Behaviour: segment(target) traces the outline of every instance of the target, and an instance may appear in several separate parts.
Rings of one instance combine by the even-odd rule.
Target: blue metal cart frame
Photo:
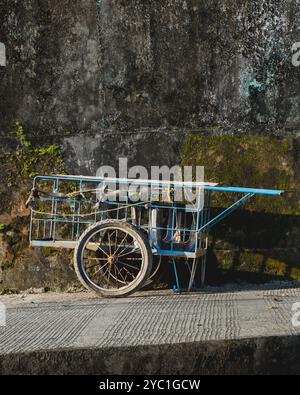
[[[89,288],[87,270],[80,269],[85,253],[80,251],[82,258],[78,259],[78,249],[89,229],[94,229],[96,225],[109,223],[111,227],[96,231],[102,232],[103,251],[104,257],[88,257],[97,261],[107,257],[109,268],[117,264],[116,257],[108,253],[108,246],[111,250],[111,241],[107,239],[108,235],[126,232],[131,235],[127,237],[140,242],[143,249],[143,242],[149,250],[146,260],[151,267],[152,257],[168,257],[173,265],[175,279],[174,292],[182,291],[176,263],[177,258],[185,259],[189,272],[189,283],[186,289],[189,291],[196,288],[195,276],[199,260],[201,260],[201,278],[200,285],[204,286],[208,232],[211,228],[254,197],[258,195],[279,196],[283,194],[283,190],[220,186],[214,183],[183,182],[130,179],[119,179],[62,175],[38,176],[34,179],[32,192],[29,199],[31,203],[30,240],[31,245],[37,247],[73,248],[78,262],[81,281]],[[212,192],[224,192],[237,195],[237,199],[228,207],[212,218],[210,210]],[[114,285],[108,285],[98,291],[105,296],[123,296],[127,294],[128,279],[120,281],[115,273],[113,282],[121,284],[116,295],[112,291]],[[196,196],[195,202],[191,205],[175,201],[174,194],[179,188],[193,190]],[[132,200],[128,191],[132,186],[140,195],[136,202]],[[116,229],[125,223],[129,224],[137,234],[132,237],[132,230]],[[98,250],[90,239],[84,248],[91,250]],[[113,267],[123,274],[131,265],[127,263],[127,268]],[[151,274],[147,272],[136,290]],[[149,194],[146,200],[140,199],[145,191]],[[98,292],[97,284],[91,281],[92,287]],[[151,194],[154,190],[159,194],[153,199]],[[110,193],[115,194],[113,198],[106,199]],[[128,251],[134,253],[135,247],[131,249],[127,246]],[[82,281],[82,272],[87,277]],[[105,192],[106,200],[102,199]],[[116,245],[121,240],[115,240]],[[123,192],[123,199],[119,198]],[[140,241],[140,237],[147,241]]]

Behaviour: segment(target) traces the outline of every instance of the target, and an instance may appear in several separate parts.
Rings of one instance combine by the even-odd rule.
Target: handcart
[[[74,263],[77,276],[83,285],[105,297],[122,297],[132,293],[147,285],[160,269],[163,257],[172,264],[175,279],[174,292],[190,291],[203,286],[205,279],[208,232],[215,225],[256,195],[281,196],[285,191],[276,190],[219,186],[215,183],[130,179],[60,175],[38,176],[34,179],[33,186],[28,202],[31,206],[30,235],[30,244],[35,247],[74,248]],[[211,218],[211,195],[214,191],[234,194],[236,198],[234,202],[221,212]],[[184,288],[177,269],[178,260],[184,260],[188,273],[188,282]],[[185,191],[193,192],[194,199],[192,203],[186,197]],[[175,198],[179,189],[184,192],[181,199]],[[196,274],[198,266],[201,271],[199,278]]]

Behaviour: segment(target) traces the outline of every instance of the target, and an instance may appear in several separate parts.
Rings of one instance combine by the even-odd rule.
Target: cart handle
[[[278,196],[282,195],[288,191],[281,190],[269,189],[251,188],[237,187],[217,186],[205,186],[204,188],[207,190],[224,192],[241,193],[247,194],[264,195]]]

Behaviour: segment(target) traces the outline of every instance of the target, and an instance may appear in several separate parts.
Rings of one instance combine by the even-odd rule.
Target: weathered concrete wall
[[[215,177],[236,185],[241,181],[247,185],[276,187],[298,187],[299,154],[300,88],[299,69],[291,64],[291,45],[299,40],[300,0],[223,0],[164,0],[159,2],[152,0],[78,0],[74,1],[40,0],[1,0],[0,5],[0,39],[7,47],[7,67],[0,69],[0,133],[3,150],[15,149],[14,122],[20,120],[33,144],[46,147],[51,143],[58,144],[62,149],[66,170],[73,173],[94,174],[100,164],[113,165],[120,156],[129,157],[129,164],[203,164],[207,166],[207,178]],[[299,278],[298,214],[299,208],[296,201],[288,200],[275,213],[265,207],[270,219],[267,226],[263,216],[243,214],[246,222],[242,229],[239,221],[232,224],[229,232],[221,227],[214,235],[214,245],[220,247],[221,252],[215,252],[215,266],[227,268],[248,267],[245,255],[250,250],[250,273],[252,269],[253,250],[264,263],[267,251],[287,267],[283,276]],[[5,204],[0,222],[8,226],[19,214]],[[272,219],[280,228],[281,236],[276,235],[281,251],[279,255],[277,242],[269,243]],[[237,148],[249,158],[240,162],[237,168],[229,161],[236,156]],[[281,149],[280,160],[263,148],[265,144]],[[12,229],[25,244],[26,236],[18,226],[11,225]],[[226,155],[217,157],[218,167],[214,166],[214,143],[218,154],[226,149]],[[210,136],[235,135],[229,143]],[[15,261],[15,247],[10,263],[12,271],[17,262],[23,262],[21,256]],[[254,237],[257,231],[254,224],[262,225],[262,237]],[[252,140],[238,142],[238,136],[254,136]],[[12,284],[13,271],[4,284]],[[25,269],[26,285],[31,281]],[[7,244],[3,241],[4,262]],[[268,134],[270,141],[259,140]],[[33,261],[40,267],[40,257]],[[251,158],[255,165],[250,166]]]
[[[211,341],[164,345],[149,345],[113,348],[93,348],[49,350],[4,354],[0,355],[0,374],[55,374],[104,375],[115,374],[119,375],[156,374],[177,375],[182,374],[189,375],[193,374],[204,375],[233,375],[252,374],[259,375],[280,374],[299,374],[300,365],[299,354],[299,336],[281,336],[275,337],[271,336],[267,338],[252,338],[248,339]]]
[[[213,0],[169,1],[99,1],[99,28],[100,32],[103,105],[105,120],[111,125],[117,125],[126,129],[167,125],[186,128],[211,128],[231,131],[258,131],[257,127],[262,125],[265,131],[298,126],[299,115],[299,71],[292,66],[290,59],[292,43],[298,40],[299,1],[255,1],[251,0],[237,1],[228,0],[222,2]]]
[[[46,1],[26,0],[21,2],[17,1],[1,1],[1,13],[0,36],[7,48],[7,67],[2,72],[0,84],[1,96],[1,134],[7,135],[16,119],[20,119],[30,130],[41,138],[46,134],[56,134],[74,130],[77,131],[85,127],[90,128],[91,120],[99,117],[98,94],[98,87],[100,79],[98,64],[96,33],[95,6],[94,1]]]
[[[21,119],[32,133],[55,134],[107,132],[111,129],[130,133],[146,128],[180,128],[197,130],[264,133],[272,131],[296,130],[299,126],[299,69],[291,64],[291,45],[299,40],[298,29],[300,9],[298,0],[263,1],[201,0],[128,1],[108,0],[68,1],[26,0],[22,2],[1,0],[0,38],[7,47],[7,69],[1,71],[1,133],[6,135],[15,119]]]

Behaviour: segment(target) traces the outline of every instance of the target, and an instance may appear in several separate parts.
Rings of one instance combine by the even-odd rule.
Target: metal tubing
[[[203,232],[205,230],[210,228],[214,225],[219,222],[226,217],[232,212],[235,210],[255,195],[250,193],[245,195],[233,204],[209,221],[199,229],[199,232]]]

